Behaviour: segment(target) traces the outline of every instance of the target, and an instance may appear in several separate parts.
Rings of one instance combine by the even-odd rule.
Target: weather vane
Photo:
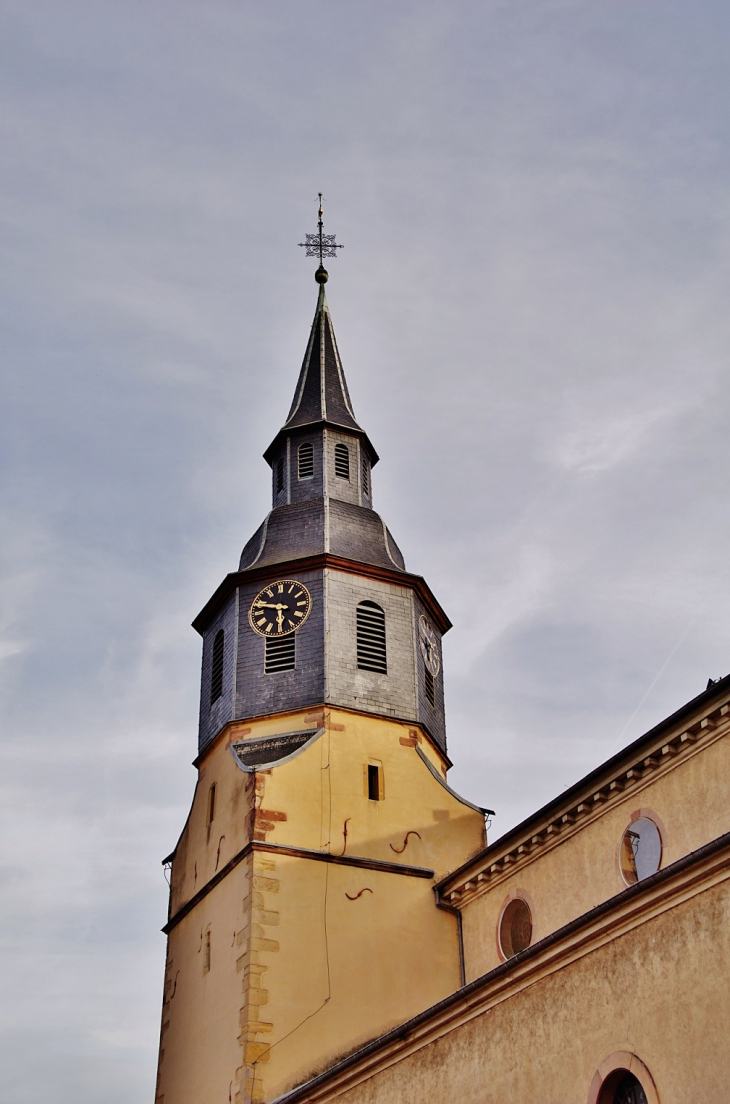
[[[343,248],[343,245],[335,243],[335,234],[323,234],[323,222],[322,193],[318,193],[319,202],[318,213],[318,229],[317,233],[305,235],[306,241],[298,244],[306,249],[306,256],[319,257],[320,264],[315,277],[320,284],[326,282],[328,275],[323,265],[323,257],[337,258],[336,250]]]

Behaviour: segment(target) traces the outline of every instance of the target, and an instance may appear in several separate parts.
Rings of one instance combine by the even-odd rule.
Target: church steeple
[[[290,410],[284,425],[263,455],[270,462],[282,439],[282,435],[295,430],[328,426],[336,430],[344,430],[359,437],[367,453],[371,467],[377,463],[379,458],[367,435],[357,422],[338,348],[324,286],[328,279],[327,272],[321,264],[315,275],[319,286],[319,295],[310,334]]]
[[[272,470],[272,509],[243,549],[237,572],[230,574],[193,623],[204,637],[203,679],[201,688],[200,751],[232,720],[331,704],[419,723],[442,752],[446,749],[439,637],[450,623],[423,580],[407,572],[402,554],[380,515],[373,508],[372,468],[379,457],[356,418],[337,345],[324,287],[328,277],[321,258],[335,253],[334,235],[323,235],[321,208],[317,235],[307,235],[306,248],[321,260],[315,276],[319,287],[317,304],[288,417],[263,456]],[[255,599],[268,609],[273,599],[261,599],[259,591],[270,580],[280,596],[295,581],[308,590],[311,611],[298,627],[267,637],[251,616]]]

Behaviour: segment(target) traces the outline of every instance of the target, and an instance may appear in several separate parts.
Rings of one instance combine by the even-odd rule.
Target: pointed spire
[[[362,433],[355,417],[338,351],[330,313],[325,295],[324,280],[320,280],[319,296],[308,344],[291,407],[283,429],[288,429],[325,422]]]
[[[324,287],[329,275],[321,264],[315,275],[319,286],[318,300],[307,346],[290,410],[284,425],[264,455],[268,461],[281,435],[291,430],[326,425],[348,431],[361,437],[374,465],[378,460],[377,454],[363,429],[359,426],[354,413],[337,345]]]

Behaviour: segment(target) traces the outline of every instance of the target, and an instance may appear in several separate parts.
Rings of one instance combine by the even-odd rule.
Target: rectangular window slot
[[[380,771],[378,765],[368,764],[367,771],[368,796],[369,800],[377,801],[381,800]]]
[[[203,969],[205,974],[210,971],[211,965],[211,935],[210,930],[205,931],[204,944]]]
[[[273,673],[295,669],[295,634],[291,634],[280,638],[265,638],[265,673]]]
[[[208,797],[207,818],[207,825],[210,826],[214,820],[216,807],[216,785],[214,782],[210,788]]]
[[[425,691],[427,700],[432,707],[435,707],[435,684],[434,677],[427,668],[425,671]]]
[[[276,466],[276,495],[280,494],[284,488],[284,460],[281,456],[277,461]]]

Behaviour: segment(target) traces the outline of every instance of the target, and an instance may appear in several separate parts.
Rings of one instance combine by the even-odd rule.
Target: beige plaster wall
[[[730,971],[730,889],[727,880],[645,923],[533,984],[336,1097],[341,1104],[453,1104],[589,1104],[592,1080],[604,1060],[617,1051],[631,1051],[646,1065],[654,1081],[660,1104],[690,1104],[697,1100],[720,1104],[727,1099],[730,1080],[730,1007],[726,984]],[[324,1089],[312,1099],[334,1099]]]
[[[730,738],[721,734],[707,739],[597,810],[590,818],[561,833],[556,842],[532,853],[515,871],[495,879],[462,909],[467,980],[479,977],[502,961],[497,942],[497,930],[501,912],[509,896],[525,896],[532,910],[533,943],[626,888],[618,863],[619,847],[625,829],[640,809],[656,821],[663,835],[663,868],[730,829],[730,811],[727,800],[727,780],[730,775]]]

